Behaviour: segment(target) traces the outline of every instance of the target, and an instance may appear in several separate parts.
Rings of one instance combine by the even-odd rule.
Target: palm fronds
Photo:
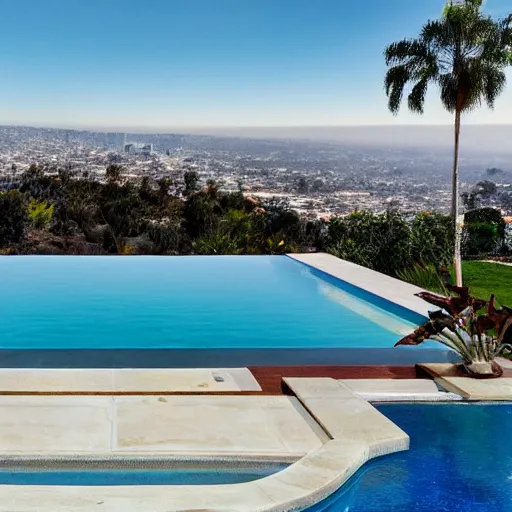
[[[504,88],[506,81],[504,70],[512,61],[512,14],[503,20],[495,20],[481,11],[482,0],[467,0],[461,4],[448,5],[440,19],[427,21],[416,39],[405,39],[393,43],[386,47],[384,55],[388,69],[384,83],[389,108],[392,113],[397,114],[403,98],[405,87],[410,84],[411,90],[407,98],[408,107],[412,112],[423,113],[426,92],[430,84],[439,87],[441,100],[446,109],[451,112],[465,112],[473,110],[485,102],[491,107]]]

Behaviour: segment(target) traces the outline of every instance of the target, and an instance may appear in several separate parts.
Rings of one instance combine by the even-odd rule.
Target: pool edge
[[[290,378],[285,382],[310,413],[322,426],[331,439],[284,470],[261,479],[239,484],[183,486],[130,486],[108,487],[46,486],[0,486],[0,511],[14,511],[63,512],[79,505],[82,511],[96,510],[100,504],[104,510],[124,512],[140,512],[150,509],[155,512],[201,510],[205,512],[287,512],[304,510],[322,501],[339,489],[362,465],[374,457],[408,449],[410,437],[365,400],[357,396],[345,386],[331,378]],[[363,418],[368,428],[362,429],[358,426]]]
[[[399,308],[422,318],[428,319],[428,313],[432,306],[415,295],[426,290],[376,271],[336,257],[330,254],[321,252],[319,253],[290,253],[285,256],[295,261],[354,287],[362,292],[383,300]],[[394,290],[394,293],[390,293],[390,289]]]

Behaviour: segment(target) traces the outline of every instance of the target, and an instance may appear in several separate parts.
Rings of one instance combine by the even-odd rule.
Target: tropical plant
[[[32,223],[36,229],[44,229],[50,224],[54,210],[54,205],[50,204],[46,201],[38,201],[34,199],[29,204],[29,216]]]
[[[385,87],[390,111],[397,115],[407,84],[413,84],[407,98],[409,110],[422,115],[429,84],[439,86],[442,105],[454,115],[454,152],[452,186],[452,218],[455,236],[454,253],[454,262],[457,286],[461,286],[462,279],[460,249],[461,243],[461,229],[459,221],[459,141],[462,114],[477,109],[484,101],[491,109],[506,84],[505,68],[512,64],[512,14],[503,20],[495,20],[481,11],[483,0],[463,0],[457,3],[449,2],[440,19],[428,21],[417,39],[405,39],[389,45],[385,50],[386,63],[389,67],[385,79]]]
[[[469,374],[477,376],[499,376],[502,372],[495,361],[496,357],[503,353],[506,350],[512,350],[512,346],[504,343],[496,336],[483,332],[478,329],[478,322],[475,311],[470,307],[460,314],[458,325],[451,329],[446,327],[440,332],[429,337],[455,351],[460,357],[464,366]]]
[[[446,346],[458,354],[464,368],[469,375],[476,377],[496,377],[502,375],[502,370],[495,360],[497,356],[507,351],[512,351],[512,309],[505,307],[496,310],[494,295],[488,303],[480,299],[476,299],[469,294],[469,288],[447,287],[453,291],[458,292],[459,297],[439,297],[424,292],[417,295],[436,305],[444,305],[444,310],[429,312],[429,320],[409,335],[401,339],[396,345],[418,345],[429,339],[436,341]],[[479,316],[479,311],[488,305],[487,313]]]

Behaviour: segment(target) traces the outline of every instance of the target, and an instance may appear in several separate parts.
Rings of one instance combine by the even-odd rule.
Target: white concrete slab
[[[325,379],[326,396],[321,394],[322,385],[316,378],[309,387],[306,379],[289,379],[288,384],[301,393],[303,402],[309,402],[312,413],[322,419],[334,439],[323,444],[283,471],[263,479],[242,484],[209,486],[136,486],[92,487],[54,486],[0,486],[0,512],[90,512],[100,510],[107,512],[231,512],[283,512],[293,510],[303,510],[317,503],[335,491],[371,457],[407,448],[409,438],[397,427],[382,421],[383,416],[367,403],[366,409],[362,404],[363,400],[352,393],[348,388],[330,379]],[[271,409],[280,409],[283,404],[276,402],[267,402]],[[362,424],[368,421],[370,426],[357,430],[357,423]],[[227,398],[223,397],[193,397],[198,398]],[[265,397],[235,397],[240,398],[269,398]],[[334,392],[339,386],[339,396]],[[348,406],[338,406],[349,401]],[[354,413],[359,418],[354,422]]]
[[[436,377],[435,380],[439,385],[448,391],[458,394],[467,399],[472,400],[497,401],[512,401],[512,378],[507,378],[503,377],[492,379],[477,379],[466,377],[446,377]]]
[[[373,402],[386,401],[445,401],[462,400],[461,396],[453,393],[449,393],[439,388],[433,380],[427,379],[343,379],[339,381],[352,390],[355,394],[368,401]]]
[[[112,399],[108,397],[91,397],[87,396],[73,397],[49,396],[1,396],[0,401],[0,454],[47,454],[109,452],[111,443],[112,413]]]
[[[205,395],[134,396],[118,397],[77,395],[73,396],[0,396],[0,457],[24,456],[29,458],[44,455],[48,457],[69,456],[97,457],[150,455],[154,457],[161,455],[214,456],[245,456],[250,458],[269,457],[297,459],[320,447],[328,438],[311,425],[311,420],[296,398],[283,396],[209,396]]]
[[[142,394],[146,393],[159,394],[178,392],[220,392],[261,391],[259,384],[247,368],[223,369],[32,369],[0,369],[0,395],[4,394],[100,394],[125,393]]]
[[[138,452],[169,453],[177,454],[184,452],[229,454],[240,453],[259,455],[278,454],[292,454],[301,456],[321,446],[323,442],[303,418],[293,403],[294,399],[286,396],[169,396],[164,398],[150,397],[118,397],[114,398],[117,436],[112,450],[118,453]]]
[[[135,393],[152,392],[188,392],[229,391],[233,392],[240,391],[262,390],[248,369],[235,369],[231,370],[217,369],[118,369],[113,371],[113,392],[131,392]]]
[[[409,445],[409,436],[366,401],[358,396],[349,388],[342,383],[330,378],[286,378],[283,379],[296,395],[310,413],[323,427],[326,432],[334,439],[340,439],[367,446],[370,457],[407,449]],[[322,393],[322,385],[326,387]],[[336,386],[340,387],[338,392]]]
[[[13,368],[2,368],[0,371],[0,394],[29,392],[46,393],[68,392],[73,393],[83,392],[88,393],[110,392],[113,390],[112,379],[112,370],[108,369],[39,369],[25,368],[21,369]]]
[[[341,259],[327,253],[312,253],[310,254],[288,254],[289,257],[319,270],[390,301],[428,318],[428,311],[436,308],[414,295],[425,290],[418,287],[383,274]]]

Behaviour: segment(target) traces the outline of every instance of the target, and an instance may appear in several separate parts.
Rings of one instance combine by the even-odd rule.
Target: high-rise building
[[[105,133],[105,149],[116,150],[118,151],[124,147],[125,134],[117,132],[112,132],[108,133]]]
[[[141,143],[136,143],[132,142],[128,143],[124,143],[123,151],[126,153],[136,155],[150,156],[153,152],[153,144]]]

